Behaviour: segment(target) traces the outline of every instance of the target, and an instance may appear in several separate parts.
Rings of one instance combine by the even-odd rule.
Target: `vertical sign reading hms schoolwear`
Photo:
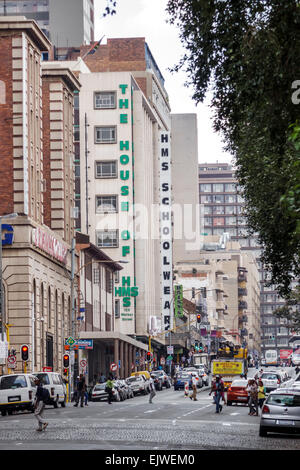
[[[173,311],[174,307],[173,302],[173,290],[172,245],[172,223],[171,210],[172,206],[171,191],[171,157],[170,132],[161,132],[160,135],[160,241],[161,263],[161,288],[162,310],[162,325],[164,330],[169,330],[173,328]]]

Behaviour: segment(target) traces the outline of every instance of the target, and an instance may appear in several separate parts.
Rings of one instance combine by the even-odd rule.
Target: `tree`
[[[262,260],[271,275],[270,283],[275,284],[282,295],[289,295],[291,279],[300,277],[300,258],[299,168],[300,152],[293,139],[300,108],[292,99],[292,86],[300,76],[299,58],[300,54],[300,9],[298,0],[169,0],[167,6],[170,23],[178,26],[181,41],[187,51],[172,71],[185,70],[188,78],[186,85],[194,88],[193,98],[197,103],[203,101],[208,90],[212,91],[213,126],[215,131],[222,133],[225,147],[233,156],[237,170],[236,174],[245,203],[245,211],[250,233],[255,233],[262,248]],[[295,196],[292,202],[291,190]]]
[[[287,322],[286,326],[296,333],[300,333],[300,286],[297,286],[289,295],[284,306],[277,309],[272,313],[280,318],[286,318]]]
[[[105,17],[109,15],[112,15],[116,14],[116,10],[117,2],[116,0],[107,0],[107,5],[104,12],[102,16]]]

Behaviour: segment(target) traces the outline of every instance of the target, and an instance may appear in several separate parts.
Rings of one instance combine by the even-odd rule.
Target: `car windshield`
[[[0,388],[1,390],[14,389],[21,388],[25,388],[27,387],[27,383],[26,379],[24,375],[10,375],[12,376],[8,376],[0,378]]]
[[[126,380],[129,382],[142,381],[142,378],[140,377],[131,377]]]
[[[266,373],[261,375],[261,379],[273,380],[277,380],[277,376],[274,374],[270,374]]]
[[[268,404],[278,406],[299,407],[300,407],[300,395],[286,394],[272,394],[268,396],[267,402]]]
[[[98,391],[105,390],[106,384],[104,383],[102,384],[95,385],[94,390],[94,391]]]
[[[190,379],[190,376],[187,374],[181,374],[176,378],[181,379]]]
[[[48,374],[40,373],[36,374],[33,374],[37,377],[38,377],[43,385],[49,385],[50,383]]]
[[[164,375],[164,372],[162,371],[154,371],[150,374],[153,375],[158,375],[156,376]]]
[[[248,382],[245,380],[235,380],[234,382],[233,380],[231,387],[247,387]]]

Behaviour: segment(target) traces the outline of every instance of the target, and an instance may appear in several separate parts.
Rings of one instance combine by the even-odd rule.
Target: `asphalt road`
[[[46,407],[45,416],[49,424],[45,432],[40,433],[36,431],[36,420],[31,413],[17,414],[0,418],[0,450],[100,450],[113,451],[120,450],[171,451],[188,450],[192,451],[207,450],[300,450],[300,436],[271,435],[265,438],[259,437],[258,432],[260,417],[248,416],[248,407],[239,405],[230,407],[224,406],[222,413],[216,414],[214,405],[207,389],[202,389],[197,396],[197,402],[192,401],[181,391],[175,392],[172,388],[158,393],[150,405],[148,396],[139,396],[122,402],[109,405],[105,402],[89,402],[88,407],[74,409],[73,404],[68,404],[65,409],[61,408],[55,409]]]

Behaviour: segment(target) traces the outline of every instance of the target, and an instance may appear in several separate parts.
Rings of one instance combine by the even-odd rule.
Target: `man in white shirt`
[[[156,394],[154,381],[153,380],[151,376],[150,379],[150,390],[149,403],[152,403],[152,400]]]

